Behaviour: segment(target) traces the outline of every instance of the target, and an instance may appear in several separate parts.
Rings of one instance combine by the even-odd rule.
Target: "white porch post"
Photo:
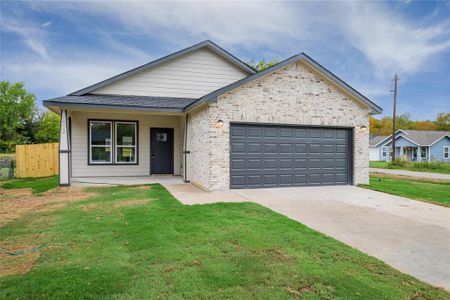
[[[404,152],[403,147],[400,147],[400,155],[399,156],[401,160],[403,160],[403,156]]]
[[[60,186],[70,186],[70,168],[69,163],[70,149],[69,138],[68,125],[67,110],[61,110],[60,118],[60,131],[59,154],[59,180]]]
[[[420,162],[422,161],[422,156],[421,147],[417,147],[417,161]]]

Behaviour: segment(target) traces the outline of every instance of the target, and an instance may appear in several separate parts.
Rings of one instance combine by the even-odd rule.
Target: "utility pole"
[[[392,137],[392,155],[391,159],[393,163],[395,160],[395,141],[396,123],[396,111],[397,93],[397,86],[398,78],[397,74],[395,74],[394,79],[394,99],[393,114],[393,118]]]

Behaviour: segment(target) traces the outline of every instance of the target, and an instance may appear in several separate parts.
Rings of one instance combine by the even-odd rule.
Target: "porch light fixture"
[[[223,120],[219,119],[214,125],[215,128],[221,128],[225,125],[224,124]]]
[[[360,132],[362,133],[366,132],[367,128],[367,127],[363,125],[364,126],[360,126]]]

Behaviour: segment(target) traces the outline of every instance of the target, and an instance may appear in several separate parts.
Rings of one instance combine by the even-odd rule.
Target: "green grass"
[[[418,200],[420,200],[446,206],[450,206],[450,182],[440,181],[430,181],[422,180],[402,179],[388,178],[384,176],[382,177],[371,175],[369,185],[360,185],[363,187],[374,190]]]
[[[41,193],[49,190],[58,186],[58,176],[52,176],[54,177],[32,178],[14,179],[1,184],[0,187],[7,189],[28,188],[32,188],[33,193]]]
[[[107,299],[311,299],[449,299],[449,293],[421,282],[390,267],[380,261],[261,206],[251,203],[222,203],[206,205],[185,206],[176,200],[161,185],[152,185],[150,190],[133,187],[114,187],[89,189],[99,194],[88,199],[69,203],[69,207],[50,212],[35,212],[3,227],[0,233],[0,240],[9,241],[40,234],[40,240],[34,243],[48,245],[32,270],[24,275],[10,275],[0,279],[0,298]],[[130,199],[149,199],[150,203],[140,206],[126,206],[118,207],[113,204]]]
[[[398,161],[398,159],[395,163],[383,161],[370,161],[370,167],[373,168],[396,169],[408,170],[413,171],[426,172],[435,173],[450,174],[450,163],[440,162],[436,161],[428,162],[416,162]]]
[[[0,159],[8,158],[9,159],[15,159],[15,153],[0,153]]]

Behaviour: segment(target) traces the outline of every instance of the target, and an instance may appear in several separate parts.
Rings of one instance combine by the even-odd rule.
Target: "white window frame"
[[[443,159],[449,159],[450,155],[450,147],[448,146],[443,146]],[[447,155],[447,157],[444,156]]]
[[[383,146],[382,149],[382,157],[386,157],[388,153],[388,147],[387,146]]]
[[[428,148],[424,146],[421,146],[421,150],[420,148],[421,154],[421,159],[426,159],[428,158],[428,154],[426,150]],[[425,154],[425,156],[422,155]],[[424,150],[426,151],[423,151]]]
[[[90,120],[89,123],[89,142],[88,140],[89,146],[88,144],[89,150],[89,164],[100,164],[98,165],[107,164],[112,164],[113,162],[112,151],[113,153],[113,122],[111,121],[95,120]],[[91,144],[92,140],[92,124],[94,123],[105,123],[110,124],[110,138],[111,140],[109,145],[93,145]],[[93,161],[92,158],[92,148],[95,148],[93,147],[98,147],[105,148],[109,147],[110,149],[109,154],[110,158],[110,162],[98,161]]]
[[[137,139],[137,135],[138,127],[137,122],[123,121],[115,121],[114,124],[114,132],[115,130],[114,137],[114,163],[117,164],[136,164],[137,160],[137,144],[138,140]],[[135,134],[134,138],[135,144],[133,145],[118,145],[117,136],[117,125],[120,124],[130,124],[134,125],[135,129]],[[119,152],[118,153],[118,148],[134,148],[134,160],[129,162],[122,162],[118,161],[117,156]]]

